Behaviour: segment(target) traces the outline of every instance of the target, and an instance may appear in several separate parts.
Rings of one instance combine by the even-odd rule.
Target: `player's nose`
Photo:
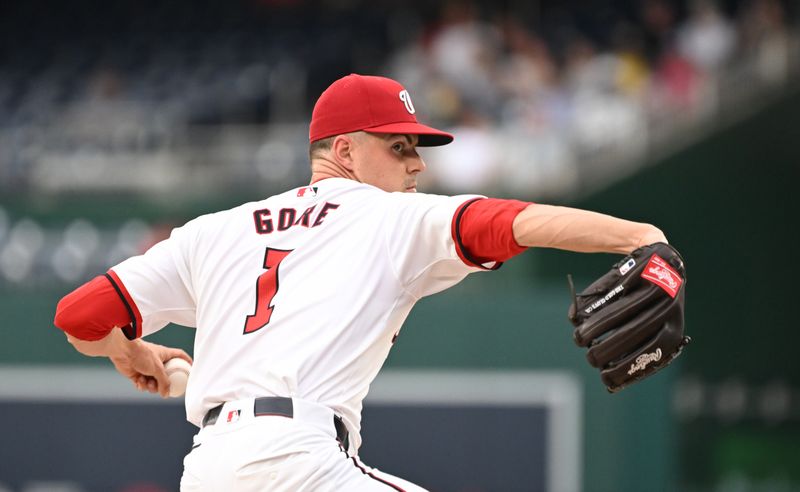
[[[421,173],[428,167],[420,155],[416,155],[411,161],[408,167],[409,173],[414,174]]]

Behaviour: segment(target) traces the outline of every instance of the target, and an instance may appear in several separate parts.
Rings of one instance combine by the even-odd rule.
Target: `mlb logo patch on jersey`
[[[297,197],[313,197],[317,196],[317,193],[318,187],[314,187],[308,186],[309,187],[305,187],[298,189],[297,193]]]
[[[234,410],[228,412],[227,419],[226,419],[228,423],[230,423],[237,422],[239,419],[241,414],[241,410]]]

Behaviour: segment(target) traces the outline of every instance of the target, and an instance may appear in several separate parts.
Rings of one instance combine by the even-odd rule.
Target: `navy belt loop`
[[[275,416],[281,416],[291,418],[293,418],[293,402],[291,398],[281,397],[261,397],[255,399],[254,408],[254,416],[266,416],[270,415]]]

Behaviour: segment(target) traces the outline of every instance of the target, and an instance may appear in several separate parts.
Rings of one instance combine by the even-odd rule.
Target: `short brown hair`
[[[323,153],[331,150],[333,141],[336,136],[333,136],[325,138],[312,142],[309,146],[309,159],[312,161]]]

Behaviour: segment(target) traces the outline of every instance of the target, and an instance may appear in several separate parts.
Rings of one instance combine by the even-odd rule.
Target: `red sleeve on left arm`
[[[67,295],[58,303],[54,323],[59,328],[71,335],[81,340],[92,341],[100,340],[109,334],[114,327],[121,327],[129,340],[140,334],[141,318],[135,305],[131,306],[124,287],[114,273],[110,271],[108,275],[96,277]]]
[[[452,230],[458,256],[468,265],[480,267],[485,263],[492,262],[501,263],[528,249],[516,243],[513,233],[513,222],[517,215],[532,203],[515,200],[497,199],[490,198],[467,201],[454,214]]]

